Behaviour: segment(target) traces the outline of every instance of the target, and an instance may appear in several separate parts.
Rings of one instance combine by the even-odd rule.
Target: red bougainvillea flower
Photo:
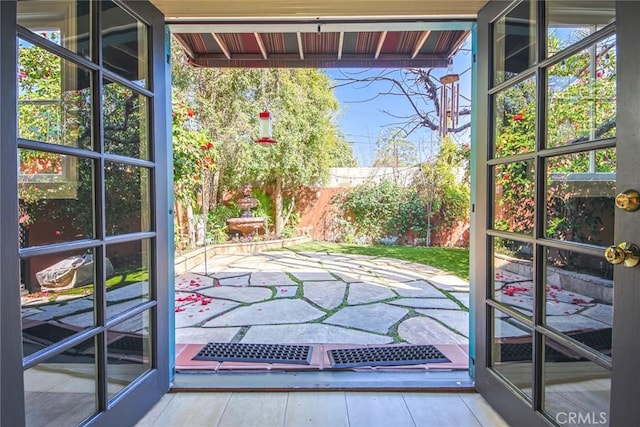
[[[195,111],[191,109],[188,109],[187,112],[187,116],[189,117],[193,117],[195,115]]]
[[[520,121],[524,119],[524,115],[522,114],[516,114],[515,116],[514,114],[513,120],[516,121]]]
[[[603,76],[603,72],[601,71],[597,71],[596,76],[597,74],[597,78],[602,78]]]

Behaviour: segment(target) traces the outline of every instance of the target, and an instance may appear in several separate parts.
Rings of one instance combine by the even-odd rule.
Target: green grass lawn
[[[358,254],[379,257],[388,257],[429,265],[453,274],[468,281],[469,279],[469,249],[453,248],[427,247],[403,246],[379,245],[365,245],[319,242],[310,242],[282,248],[285,250],[289,250],[297,252],[320,252],[335,253]]]

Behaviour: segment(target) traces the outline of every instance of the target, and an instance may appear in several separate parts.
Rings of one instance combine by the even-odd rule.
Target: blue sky
[[[389,91],[391,84],[387,82],[376,82],[368,84],[360,83],[335,88],[335,94],[340,102],[341,114],[339,118],[339,126],[354,149],[355,156],[358,161],[359,166],[371,166],[375,158],[376,152],[376,142],[379,136],[386,128],[402,121],[387,114],[382,110],[388,111],[397,116],[404,116],[412,114],[412,109],[408,101],[404,96],[392,95],[377,95],[380,93]],[[460,82],[462,95],[471,98],[471,50],[470,38],[454,59],[452,68],[446,69],[437,69],[432,72],[432,76],[439,77],[450,72],[461,74]],[[437,148],[438,136],[427,130],[420,130],[412,133],[408,138],[418,149],[420,160],[425,160]],[[383,72],[389,72],[391,77],[397,77],[401,74],[400,70],[360,69],[332,69],[325,72],[333,79],[345,78],[343,71],[355,77],[375,76]],[[462,143],[469,142],[469,132],[457,138]],[[460,99],[461,107],[469,104],[468,100]]]

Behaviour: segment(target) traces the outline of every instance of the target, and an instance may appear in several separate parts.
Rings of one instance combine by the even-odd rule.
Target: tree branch
[[[440,126],[439,119],[441,108],[439,96],[440,85],[438,81],[431,76],[431,69],[409,68],[397,78],[391,76],[391,72],[382,72],[374,76],[362,77],[352,74],[344,74],[345,79],[336,79],[340,82],[332,87],[334,88],[361,83],[366,87],[377,81],[387,82],[391,84],[391,90],[378,92],[371,100],[383,95],[401,96],[405,97],[415,114],[403,116],[394,114],[386,110],[380,110],[393,118],[408,120],[404,123],[403,129],[409,134],[421,127],[434,131],[438,131]],[[462,132],[470,127],[470,122],[454,128],[449,128],[448,132],[455,133]],[[471,115],[471,108],[462,108],[458,113],[461,117]],[[429,108],[432,104],[434,108]]]

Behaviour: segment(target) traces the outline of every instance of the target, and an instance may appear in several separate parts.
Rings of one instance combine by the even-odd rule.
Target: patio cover
[[[281,0],[269,2],[260,0],[212,1],[151,0],[165,15],[172,32],[182,45],[192,65],[205,67],[286,68],[302,67],[319,68],[356,67],[360,68],[413,67],[446,67],[468,35],[469,22],[475,20],[478,11],[487,0],[460,1],[456,0],[350,0]]]

